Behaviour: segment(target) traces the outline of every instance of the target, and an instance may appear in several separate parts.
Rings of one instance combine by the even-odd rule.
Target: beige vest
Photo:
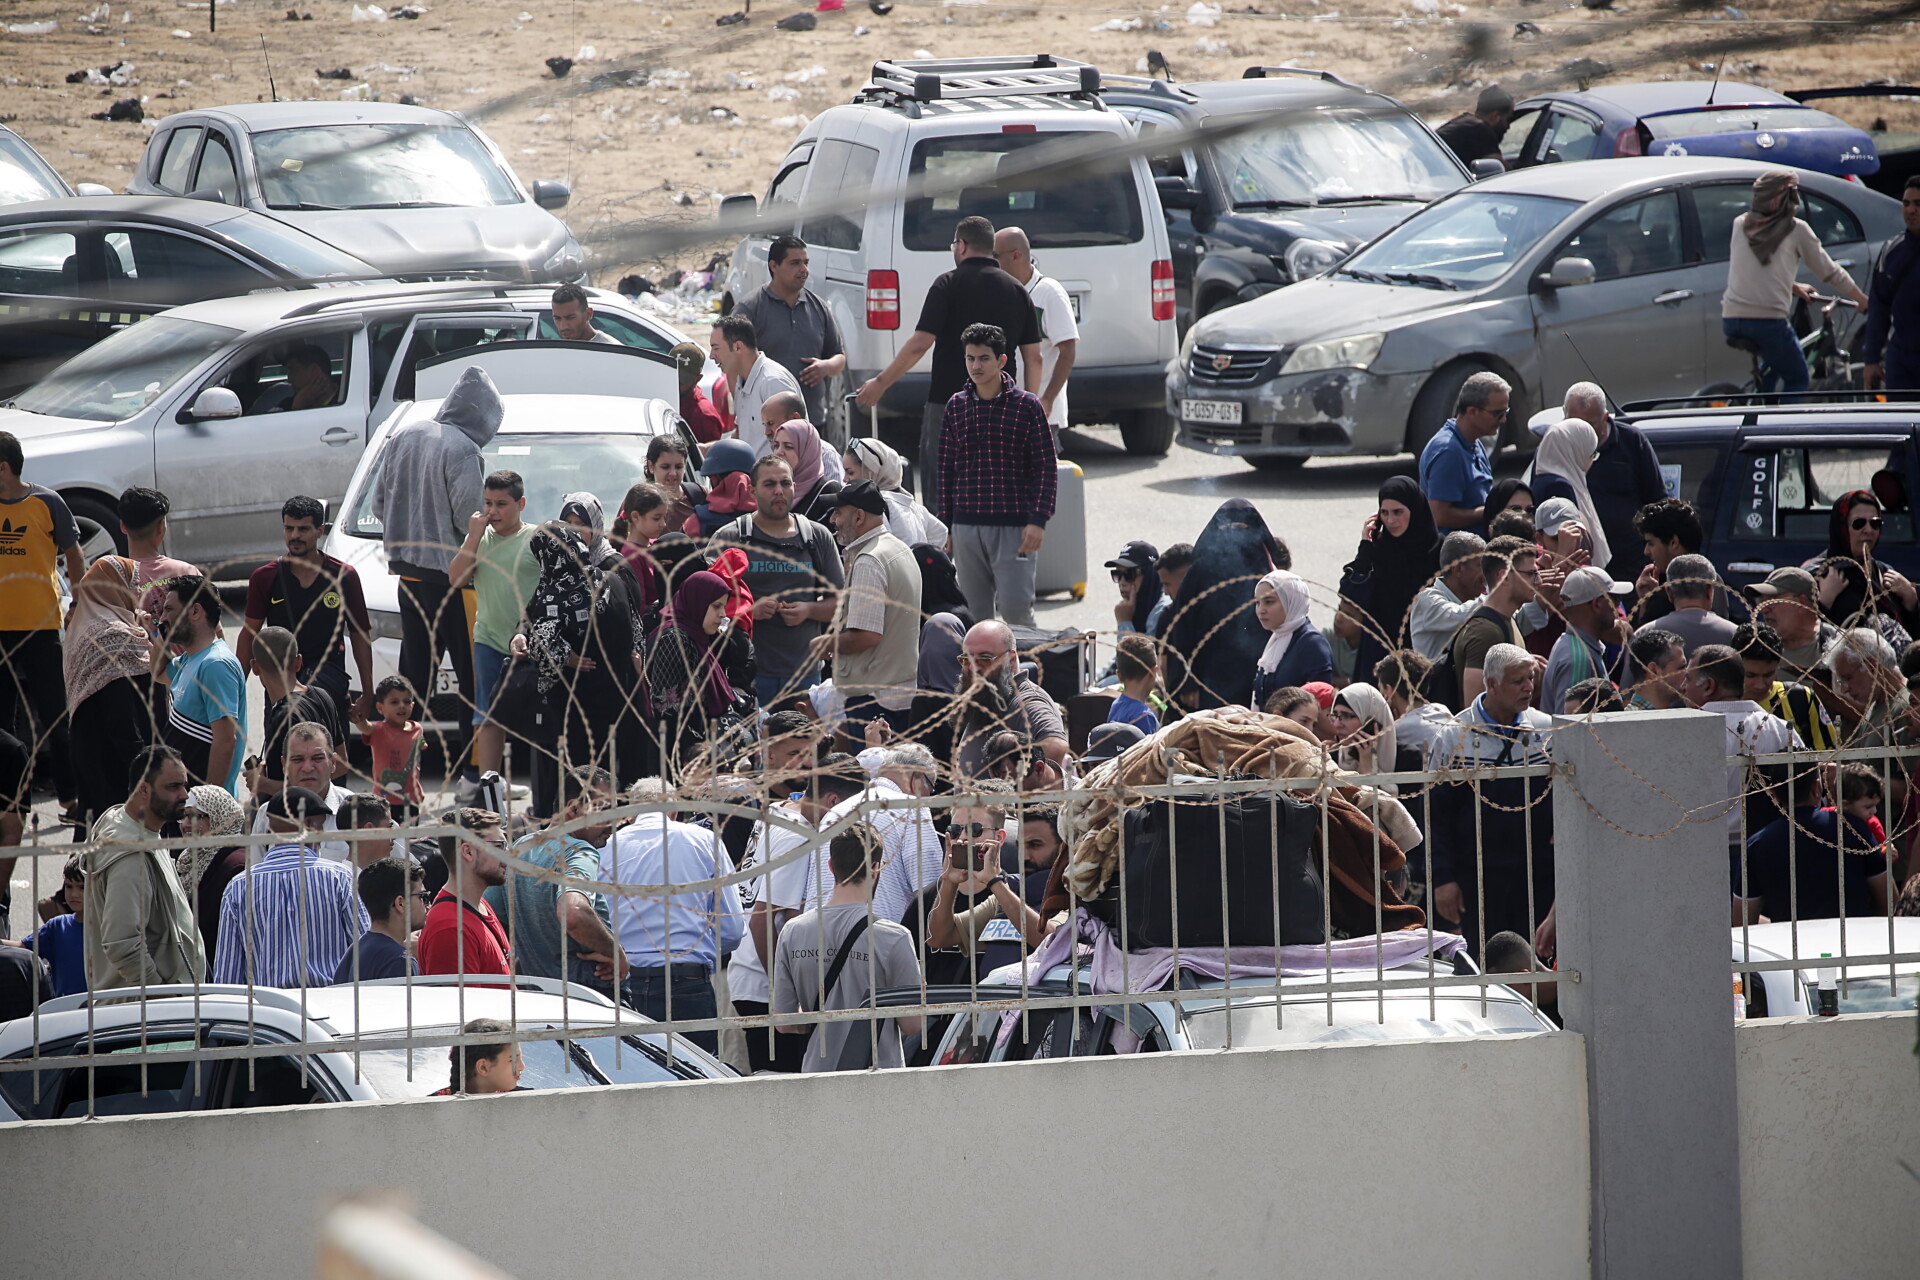
[[[904,709],[910,703],[917,676],[920,625],[921,576],[919,566],[908,546],[882,527],[876,536],[859,546],[847,564],[847,588],[841,593],[833,623],[834,632],[844,630],[855,577],[855,565],[869,559],[879,566],[885,581],[884,625],[880,644],[863,652],[834,656],[834,685],[846,697],[873,696],[890,709]]]

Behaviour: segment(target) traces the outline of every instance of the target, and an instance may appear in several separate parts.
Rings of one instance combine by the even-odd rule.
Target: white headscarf
[[[1286,616],[1280,627],[1272,631],[1257,665],[1260,671],[1270,673],[1276,670],[1296,633],[1308,623],[1308,585],[1296,574],[1287,570],[1275,570],[1264,576],[1256,586],[1255,595],[1263,585],[1274,591],[1284,607]]]
[[[1598,446],[1597,434],[1591,424],[1579,418],[1567,418],[1549,428],[1541,438],[1534,460],[1534,475],[1549,474],[1561,477],[1574,490],[1574,501],[1580,512],[1591,546],[1592,564],[1604,568],[1611,561],[1611,552],[1589,492],[1586,476]]]
[[[866,471],[877,487],[884,491],[901,489],[904,479],[904,460],[896,450],[876,437],[861,437],[850,441],[847,451]]]
[[[1365,722],[1370,721],[1379,727],[1374,731],[1362,730],[1363,735],[1372,736],[1376,771],[1391,772],[1395,769],[1397,756],[1397,731],[1390,705],[1376,687],[1364,683],[1352,683],[1335,692],[1335,703],[1343,702]],[[1344,744],[1339,750],[1350,759],[1357,759],[1357,750]],[[1389,785],[1386,789],[1390,792],[1394,789]]]

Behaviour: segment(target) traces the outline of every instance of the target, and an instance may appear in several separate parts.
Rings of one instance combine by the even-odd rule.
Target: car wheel
[[[109,555],[124,555],[127,549],[117,513],[99,498],[77,496],[66,499],[79,530],[80,544],[86,562],[90,564],[96,560]]]
[[[845,397],[853,390],[845,373],[831,377],[825,385],[825,421],[819,426],[825,444],[843,453],[854,434]]]
[[[1118,415],[1122,439],[1127,453],[1134,456],[1163,456],[1168,453],[1175,434],[1175,422],[1164,408],[1129,411]]]
[[[1443,367],[1430,378],[1416,398],[1407,426],[1406,449],[1417,457],[1434,434],[1451,418],[1461,388],[1470,377],[1480,372],[1494,372],[1506,379],[1512,387],[1507,426],[1494,442],[1495,450],[1500,444],[1517,443],[1521,435],[1528,435],[1526,425],[1529,413],[1519,384],[1509,370],[1492,368],[1482,361],[1465,360]]]

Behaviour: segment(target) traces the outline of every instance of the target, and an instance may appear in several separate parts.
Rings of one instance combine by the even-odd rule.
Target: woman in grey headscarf
[[[1740,339],[1755,345],[1763,363],[1759,391],[1805,392],[1810,384],[1809,372],[1790,318],[1795,294],[1809,295],[1813,290],[1794,282],[1802,264],[1825,283],[1864,309],[1868,300],[1845,269],[1829,258],[1809,224],[1797,216],[1800,205],[1799,180],[1790,169],[1772,169],[1754,180],[1750,209],[1733,219],[1726,284],[1722,302],[1723,332],[1729,341]]]
[[[904,460],[898,452],[877,438],[864,437],[851,440],[842,461],[847,482],[867,478],[881,489],[888,506],[888,530],[909,546],[922,543],[944,548],[949,538],[948,527],[904,488]]]

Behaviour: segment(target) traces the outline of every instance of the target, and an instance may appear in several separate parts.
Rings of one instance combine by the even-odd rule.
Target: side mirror
[[[1507,171],[1502,161],[1491,157],[1483,157],[1472,162],[1470,166],[1473,175],[1476,180],[1497,176]]]
[[[203,389],[183,415],[188,421],[198,421],[236,418],[241,416],[242,408],[238,396],[227,387],[213,386]]]
[[[559,209],[567,205],[570,199],[570,188],[564,183],[548,180],[536,180],[532,185],[532,192],[535,203],[541,208],[551,210]]]
[[[86,197],[90,198],[113,195],[114,193],[111,188],[104,184],[88,182],[74,184],[75,195],[79,197]]]
[[[749,193],[723,197],[720,204],[719,217],[724,221],[751,219],[757,212],[757,198]]]
[[[1176,209],[1197,210],[1205,204],[1204,194],[1190,186],[1185,179],[1177,176],[1164,175],[1155,177],[1155,187],[1163,209]]]
[[[1591,260],[1584,258],[1568,257],[1555,260],[1550,269],[1537,277],[1537,283],[1542,289],[1554,290],[1591,284],[1595,278],[1595,269]]]

